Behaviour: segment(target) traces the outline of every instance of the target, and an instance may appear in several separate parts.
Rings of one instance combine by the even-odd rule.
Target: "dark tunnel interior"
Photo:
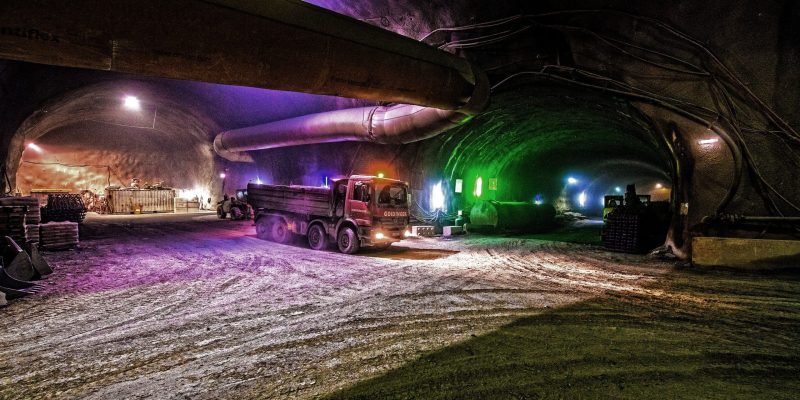
[[[798,389],[800,322],[800,33],[800,2],[789,0],[634,2],[618,0],[115,0],[5,0],[0,3],[0,241],[0,398],[264,398],[287,399],[793,398]]]

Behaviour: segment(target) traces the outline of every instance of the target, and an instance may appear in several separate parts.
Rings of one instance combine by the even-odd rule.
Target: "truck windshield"
[[[407,190],[404,184],[395,183],[397,184],[388,184],[382,187],[379,192],[377,201],[379,206],[385,207],[388,206],[405,206],[407,203]]]

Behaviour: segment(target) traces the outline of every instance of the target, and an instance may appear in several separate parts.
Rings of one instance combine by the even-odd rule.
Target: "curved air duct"
[[[307,115],[229,131],[222,132],[215,137],[213,144],[215,152],[228,160],[242,162],[253,162],[252,157],[242,152],[300,145],[350,141],[358,141],[385,144],[404,144],[431,138],[468,120],[470,116],[483,110],[488,103],[490,90],[488,79],[485,74],[473,68],[475,83],[472,95],[464,106],[456,110],[445,110],[436,108],[404,104],[346,109]]]
[[[300,145],[348,141],[363,141],[386,144],[402,144],[427,139],[455,126],[469,118],[466,114],[456,111],[409,105],[386,106],[355,108],[308,115],[220,133],[214,140],[214,150],[221,156],[229,160],[248,162],[253,160],[248,156],[239,152]]]

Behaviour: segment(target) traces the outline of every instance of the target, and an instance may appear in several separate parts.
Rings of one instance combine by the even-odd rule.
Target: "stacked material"
[[[61,221],[71,221],[77,223],[82,222],[85,217],[87,210],[83,202],[81,194],[67,194],[49,194],[47,205],[41,209],[41,218],[42,222]]]
[[[40,225],[38,224],[26,224],[26,233],[27,243],[35,243],[39,242],[39,229]]]
[[[435,227],[433,226],[426,226],[420,225],[418,226],[412,226],[412,236],[427,237],[433,237],[435,234]]]
[[[41,213],[39,199],[31,196],[21,197],[11,197],[4,197],[0,198],[0,206],[23,206],[27,207],[26,224],[32,225],[41,223]]]
[[[190,200],[182,198],[174,198],[174,211],[177,213],[181,213],[200,212],[200,202],[197,200]]]
[[[26,219],[27,207],[23,206],[0,206],[0,236],[9,236],[19,243],[25,243],[27,239]]]
[[[51,222],[40,225],[40,245],[44,248],[49,250],[56,249],[65,249],[75,247],[79,242],[79,236],[78,223],[67,221],[61,222]]]

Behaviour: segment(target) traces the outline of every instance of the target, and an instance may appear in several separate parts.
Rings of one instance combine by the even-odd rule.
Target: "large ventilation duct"
[[[478,76],[467,61],[409,38],[297,0],[168,0],[1,0],[0,5],[0,58],[53,65],[113,71],[136,74],[356,98],[470,111],[465,107],[472,97]]]
[[[219,155],[233,161],[253,161],[248,155],[239,152],[308,144],[348,141],[362,141],[386,144],[401,144],[427,139],[455,126],[469,118],[465,113],[410,105],[396,105],[347,109],[309,115],[220,133],[214,140],[214,149]]]

